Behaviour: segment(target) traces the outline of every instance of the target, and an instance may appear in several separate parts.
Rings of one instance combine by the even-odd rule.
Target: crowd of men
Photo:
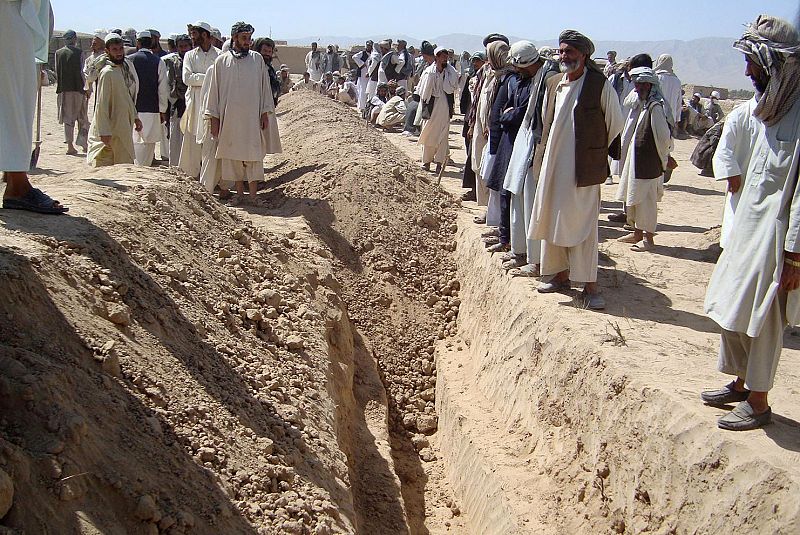
[[[269,38],[253,39],[254,28],[245,22],[233,25],[230,39],[224,41],[219,31],[204,21],[187,25],[187,33],[170,35],[164,51],[158,30],[95,30],[87,57],[76,45],[77,33],[71,30],[64,33],[65,46],[55,53],[59,121],[63,126],[68,155],[77,155],[76,143],[86,154],[87,162],[94,167],[128,163],[149,167],[154,163],[157,147],[161,159],[200,180],[209,191],[219,190],[221,199],[231,198],[231,203],[254,202],[258,183],[264,179],[262,162],[265,155],[281,151],[275,108],[280,95],[289,91],[292,85],[286,65],[276,71],[272,65],[275,43]],[[94,106],[93,121],[88,123],[88,105]],[[74,139],[75,123],[79,126],[78,137]],[[236,186],[236,196],[232,198],[231,186]]]
[[[272,68],[275,43],[268,38],[253,39],[254,27],[237,21],[226,41],[207,22],[188,23],[186,34],[171,36],[164,51],[157,30],[95,32],[91,53],[83,59],[73,31],[64,35],[66,46],[56,52],[58,107],[69,155],[82,148],[91,166],[131,163],[152,165],[155,151],[224,199],[236,185],[236,202],[253,202],[257,182],[264,179],[263,158],[281,150],[275,111],[279,96],[291,90],[314,90],[359,109],[367,121],[390,129],[400,125],[409,136],[419,132],[422,168],[439,172],[450,162],[448,136],[457,100],[462,114],[467,158],[463,176],[464,197],[487,209],[475,222],[487,226],[482,237],[490,251],[502,254],[503,267],[514,277],[541,277],[540,293],[565,292],[577,282],[586,309],[602,309],[607,305],[597,283],[601,185],[620,177],[616,197],[625,204],[623,213],[611,215],[632,231],[620,240],[636,251],[651,251],[657,226],[657,206],[675,163],[670,155],[686,106],[696,110],[698,98],[686,105],[668,54],[653,60],[646,52],[619,62],[611,51],[603,68],[594,60],[594,43],[575,29],[561,32],[558,49],[538,48],[528,40],[511,43],[502,33],[486,36],[483,50],[460,55],[424,41],[418,51],[386,39],[348,57],[330,45],[324,55],[314,44],[308,55],[303,81],[293,85],[284,66]],[[782,19],[761,15],[733,46],[745,54],[745,72],[755,87],[755,96],[732,111],[725,121],[713,162],[715,177],[728,183],[720,256],[709,285],[705,310],[722,328],[718,370],[737,378],[721,389],[701,393],[708,404],[740,403],[718,422],[726,430],[754,429],[772,420],[766,395],[773,385],[785,325],[800,323],[800,200],[797,169],[800,162],[800,40],[797,29]],[[69,210],[28,182],[29,154],[38,73],[33,58],[46,63],[51,13],[47,1],[25,10],[22,2],[0,2],[0,46],[18,53],[0,55],[0,71],[16,75],[0,77],[0,166],[5,184],[3,208],[54,214]],[[713,97],[702,113],[717,122],[724,116]],[[91,125],[86,118],[89,105],[95,109]]]

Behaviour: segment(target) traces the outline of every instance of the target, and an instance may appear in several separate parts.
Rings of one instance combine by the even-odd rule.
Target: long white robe
[[[800,191],[797,174],[800,161],[800,101],[797,101],[779,122],[760,133],[756,130],[744,130],[740,135],[752,138],[741,143],[753,145],[751,156],[743,176],[742,193],[732,221],[731,231],[710,280],[705,301],[705,312],[725,330],[746,334],[751,337],[758,337],[779,291],[779,284],[783,263],[784,251],[800,252]],[[797,325],[800,318],[800,301],[797,290],[788,294],[786,316],[789,324]]]
[[[673,73],[661,70],[656,72],[661,90],[672,114],[672,124],[676,124],[680,121],[680,117],[683,103],[682,87],[680,79]]]
[[[720,181],[735,176],[743,177],[748,168],[757,140],[764,136],[764,125],[752,115],[758,102],[754,97],[733,109],[726,119],[723,128],[713,159],[714,176]],[[742,191],[742,187],[735,193],[727,192],[723,212],[720,246],[724,249],[727,243],[727,238],[730,234],[734,216]]]
[[[425,69],[424,79],[419,88],[419,93],[421,98],[420,107],[424,106],[431,98],[435,98],[431,117],[423,122],[422,129],[418,142],[423,148],[423,154],[422,158],[424,165],[433,162],[446,164],[449,153],[449,133],[450,119],[448,102],[445,94],[453,94],[458,83],[457,72],[449,63],[440,74],[435,63]]]
[[[378,81],[371,79],[374,72],[379,69],[381,58],[380,52],[373,50],[368,59],[367,64],[367,77],[368,79],[366,89],[366,101],[369,102],[377,93],[377,89]]]
[[[628,147],[616,196],[617,200],[624,202],[627,208],[628,220],[636,229],[655,234],[657,219],[657,202],[661,200],[663,192],[663,176],[651,179],[637,179],[635,175],[636,157],[636,152],[633,147]],[[656,147],[662,164],[662,168],[666,169],[666,163],[671,147],[671,135],[664,108],[659,102],[650,105],[650,121]],[[643,113],[644,109],[641,100],[631,112],[631,118],[626,124],[626,129],[633,132],[626,132],[622,135],[630,139],[635,139],[637,131],[645,126],[643,120],[648,115]]]
[[[323,63],[324,59],[321,51],[317,50],[316,53],[309,51],[305,58],[305,62],[306,70],[309,74],[312,81],[318,83],[321,81],[324,74],[323,69]]]
[[[237,58],[231,53],[225,53],[216,60],[212,71],[205,117],[220,119],[220,128],[216,158],[245,162],[262,161],[266,153],[280,153],[281,149],[279,134],[268,70],[260,55],[251,50],[245,58]],[[268,126],[265,130],[261,128],[261,117],[264,113],[268,114]]]
[[[203,100],[202,89],[206,73],[220,54],[220,50],[212,46],[208,51],[203,51],[199,46],[189,51],[184,57],[182,71],[183,82],[187,86],[186,97],[186,109],[180,121],[181,129],[184,134],[179,162],[180,168],[190,176],[200,177],[202,162],[202,149],[199,143],[198,139],[203,137],[205,127],[204,122],[202,100]]]
[[[357,81],[358,101],[357,106],[359,110],[363,110],[365,108],[367,101],[366,97],[369,78],[366,67],[369,56],[367,58],[367,62],[361,59],[362,52],[358,52],[352,56],[352,60],[361,71],[361,74]]]
[[[484,136],[484,130],[488,131],[488,124],[484,124],[484,118],[488,117],[489,97],[489,84],[490,80],[494,75],[492,70],[488,63],[482,66],[484,79],[481,93],[478,97],[477,102],[473,103],[476,108],[476,116],[472,138],[471,155],[472,167],[476,174],[476,190],[477,204],[480,206],[487,206],[489,199],[489,190],[483,179],[483,175],[481,171],[483,154],[485,148],[488,143],[488,133]]]
[[[576,182],[575,153],[576,147],[573,114],[586,76],[586,72],[579,78],[571,83],[565,74],[556,85],[548,84],[547,94],[553,86],[555,91],[553,123],[550,128],[535,199],[530,229],[528,233],[530,238],[544,240],[559,247],[574,247],[587,239],[592,232],[597,233],[600,198],[600,186],[578,187]],[[607,80],[601,93],[600,104],[603,112],[609,145],[622,130],[623,120],[616,92]],[[546,93],[543,113],[547,116],[548,97]]]
[[[17,1],[1,0],[0,5],[0,48],[3,52],[0,57],[0,121],[0,171],[29,172],[34,114],[37,96],[39,67],[35,63],[47,63],[47,49],[50,30],[50,6],[48,1],[23,0]]]

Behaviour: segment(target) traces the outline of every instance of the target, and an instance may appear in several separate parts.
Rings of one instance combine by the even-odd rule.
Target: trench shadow
[[[87,255],[98,265],[110,271],[110,278],[127,285],[129,290],[122,300],[130,308],[131,324],[137,323],[160,343],[185,369],[207,394],[218,402],[245,427],[250,429],[259,436],[273,439],[276,454],[284,453],[285,461],[293,466],[298,474],[336,496],[345,494],[347,490],[334,481],[325,482],[313,467],[325,465],[314,456],[299,432],[293,436],[287,431],[292,425],[278,413],[272,402],[264,402],[253,396],[251,386],[225,359],[216,348],[206,342],[165,289],[130,258],[127,252],[114,238],[85,218],[62,216],[57,226],[47,224],[48,219],[22,212],[15,214],[0,211],[0,220],[7,229],[48,236],[57,240],[77,243],[84,247]],[[189,300],[194,300],[199,306],[206,307],[191,291],[180,289],[176,285],[172,288]],[[126,338],[135,341],[136,337],[132,330],[126,327],[121,332]],[[279,437],[272,429],[281,429]]]
[[[674,192],[682,192],[694,195],[705,196],[726,196],[725,192],[699,187],[680,184],[673,184],[670,182],[665,186],[665,191]]]
[[[324,163],[320,164],[314,164],[297,167],[283,173],[277,177],[269,179],[266,182],[268,188],[276,188],[296,180],[309,173],[313,173],[324,168],[327,164]],[[288,160],[276,167],[280,168],[288,162]]]
[[[103,479],[110,467],[126,481],[146,480],[162,483],[151,488],[144,484],[139,485],[140,491],[162,493],[186,492],[199,494],[212,503],[227,504],[230,526],[238,533],[255,535],[256,531],[240,513],[209,472],[181,447],[169,447],[181,442],[170,423],[159,413],[146,406],[122,386],[126,379],[107,380],[76,330],[51,298],[47,288],[27,258],[0,245],[0,259],[8,271],[16,271],[21,277],[0,277],[0,294],[9,295],[18,294],[9,286],[23,284],[26,301],[36,315],[25,315],[10,301],[3,301],[0,307],[3,317],[14,314],[15,322],[0,322],[0,349],[4,357],[25,365],[26,369],[42,379],[45,396],[54,396],[57,401],[37,398],[41,403],[24,404],[5,411],[13,398],[0,399],[6,421],[17,421],[33,456],[38,454],[32,449],[50,436],[40,434],[49,418],[65,404],[77,409],[89,427],[88,436],[95,439],[70,443],[59,456],[95,481],[87,489],[87,499],[62,502],[61,510],[72,514],[69,525],[59,525],[59,532],[85,533],[81,527],[87,520],[78,518],[80,514],[107,527],[102,531],[120,528],[119,521],[131,513],[122,495],[102,489],[108,485]],[[16,499],[35,504],[39,499],[36,485],[24,485],[17,488]],[[102,437],[130,437],[124,449],[109,448]],[[191,509],[192,503],[177,503],[171,496],[165,500],[180,509]],[[145,418],[156,419],[161,429],[161,435],[144,422]],[[169,451],[168,466],[152,462]],[[123,407],[115,412],[97,411],[97,407]],[[165,478],[164,473],[180,474],[180,478]],[[196,517],[203,518],[199,511],[193,511]],[[14,522],[13,512],[6,520]],[[38,463],[30,463],[36,472]],[[42,426],[30,425],[38,420]],[[48,508],[42,503],[42,512]]]
[[[37,166],[37,167],[31,169],[28,173],[31,176],[61,176],[67,173],[64,171],[59,171],[54,169],[42,167]]]
[[[284,188],[275,186],[270,182],[264,192],[258,196],[266,206],[239,206],[248,213],[277,217],[292,217],[303,216],[312,231],[329,249],[334,257],[348,269],[356,273],[362,273],[364,268],[359,254],[350,242],[333,227],[337,219],[328,200],[304,197],[292,197],[287,195]]]
[[[790,418],[773,413],[773,421],[771,425],[764,426],[763,429],[768,438],[772,440],[776,445],[786,450],[794,452],[800,452],[800,422]]]
[[[406,521],[406,515],[403,506],[407,494],[402,484],[398,489],[394,470],[379,452],[375,437],[370,430],[367,421],[367,414],[375,404],[387,404],[388,398],[379,373],[377,360],[370,353],[361,334],[353,323],[353,360],[354,364],[353,389],[357,413],[347,424],[354,428],[355,445],[356,450],[348,453],[354,504],[359,521],[358,532],[365,533],[409,534],[409,530]],[[394,449],[390,432],[390,447],[394,458]]]
[[[120,183],[112,179],[100,179],[88,178],[83,181],[100,186],[108,187],[122,192],[126,192],[130,189],[129,186]]]
[[[720,329],[715,322],[706,316],[687,311],[672,308],[672,301],[668,296],[654,288],[649,281],[629,272],[619,270],[614,267],[606,267],[601,264],[598,269],[598,282],[607,301],[607,307],[599,313],[626,319],[635,319],[662,324],[667,324],[687,328],[698,332],[718,334]],[[559,303],[565,306],[577,306],[574,300]],[[620,295],[625,295],[625,303],[621,304],[622,299],[616,299]],[[578,297],[573,290],[569,295]]]
[[[722,252],[718,242],[709,244],[705,249],[690,248],[681,246],[675,246],[661,245],[657,243],[653,249],[648,252],[653,254],[675,258],[679,258],[699,262],[715,264]]]

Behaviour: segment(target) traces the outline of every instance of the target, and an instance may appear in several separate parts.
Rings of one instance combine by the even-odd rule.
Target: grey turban
[[[595,46],[589,38],[575,30],[568,29],[560,33],[559,40],[559,44],[564,43],[574,47],[582,53],[590,57],[595,53]]]
[[[254,27],[247,23],[239,21],[233,24],[231,31],[231,36],[235,36],[236,34],[244,32],[253,33],[254,31]]]

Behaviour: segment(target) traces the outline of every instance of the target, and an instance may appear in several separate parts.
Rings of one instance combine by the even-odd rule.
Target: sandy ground
[[[490,501],[493,479],[456,479],[473,473],[447,457],[465,435],[436,433],[433,388],[439,388],[433,350],[452,353],[452,391],[463,391],[464,429],[472,429],[476,456],[462,458],[480,469],[481,457],[517,481],[496,496],[520,488],[508,511],[526,516],[529,532],[598,532],[613,524],[614,531],[715,532],[719,523],[692,530],[691,520],[763,514],[771,496],[796,487],[800,431],[800,341],[789,330],[772,400],[776,423],[760,431],[736,436],[716,431],[715,421],[723,412],[697,403],[697,392],[727,381],[715,371],[717,328],[701,311],[705,286],[718,253],[718,230],[724,186],[697,175],[688,160],[695,141],[678,141],[675,155],[680,164],[660,206],[660,227],[653,253],[635,253],[614,240],[625,232],[604,217],[617,209],[614,186],[603,186],[600,282],[610,306],[603,313],[576,308],[568,296],[535,294],[533,281],[507,279],[494,259],[477,247],[479,229],[470,222],[478,207],[439,193],[402,153],[417,161],[421,147],[396,133],[384,135],[357,122],[353,110],[289,94],[279,110],[286,153],[266,159],[267,183],[254,207],[227,208],[169,169],[126,166],[92,171],[81,157],[65,156],[52,88],[46,88],[42,155],[33,182],[72,208],[69,218],[47,218],[5,211],[0,218],[0,268],[7,276],[0,360],[7,381],[0,384],[0,466],[17,484],[17,502],[2,524],[34,532],[112,533],[115,525],[131,533],[333,533],[467,533],[507,509]],[[734,485],[713,477],[706,494],[723,502],[724,516],[716,514],[695,484],[681,509],[673,499],[683,481],[666,470],[647,476],[667,482],[652,501],[674,516],[635,516],[634,491],[613,476],[610,491],[588,486],[586,503],[570,501],[584,483],[579,465],[611,464],[659,463],[657,448],[641,456],[619,433],[643,432],[639,423],[608,432],[603,426],[642,414],[603,412],[607,407],[556,399],[561,390],[515,383],[531,371],[513,369],[538,336],[546,347],[555,337],[577,351],[597,353],[609,375],[599,384],[588,371],[579,375],[586,391],[619,390],[629,402],[649,411],[648,418],[692,423],[684,438],[670,431],[653,435],[681,446],[669,450],[699,455],[706,440],[744,469]],[[451,125],[452,166],[444,173],[443,190],[460,194],[461,123]],[[559,460],[576,442],[596,454],[606,435],[620,454]],[[796,496],[771,518],[777,526],[796,510]],[[776,486],[755,489],[747,502],[748,482],[761,481],[771,473]],[[462,287],[473,318],[457,322]],[[471,499],[486,515],[473,519],[461,500]],[[540,371],[555,382],[570,372],[557,367]],[[570,411],[587,420],[571,424],[562,417]],[[650,406],[640,400],[642,392],[654,392]],[[284,297],[270,306],[273,291]]]

